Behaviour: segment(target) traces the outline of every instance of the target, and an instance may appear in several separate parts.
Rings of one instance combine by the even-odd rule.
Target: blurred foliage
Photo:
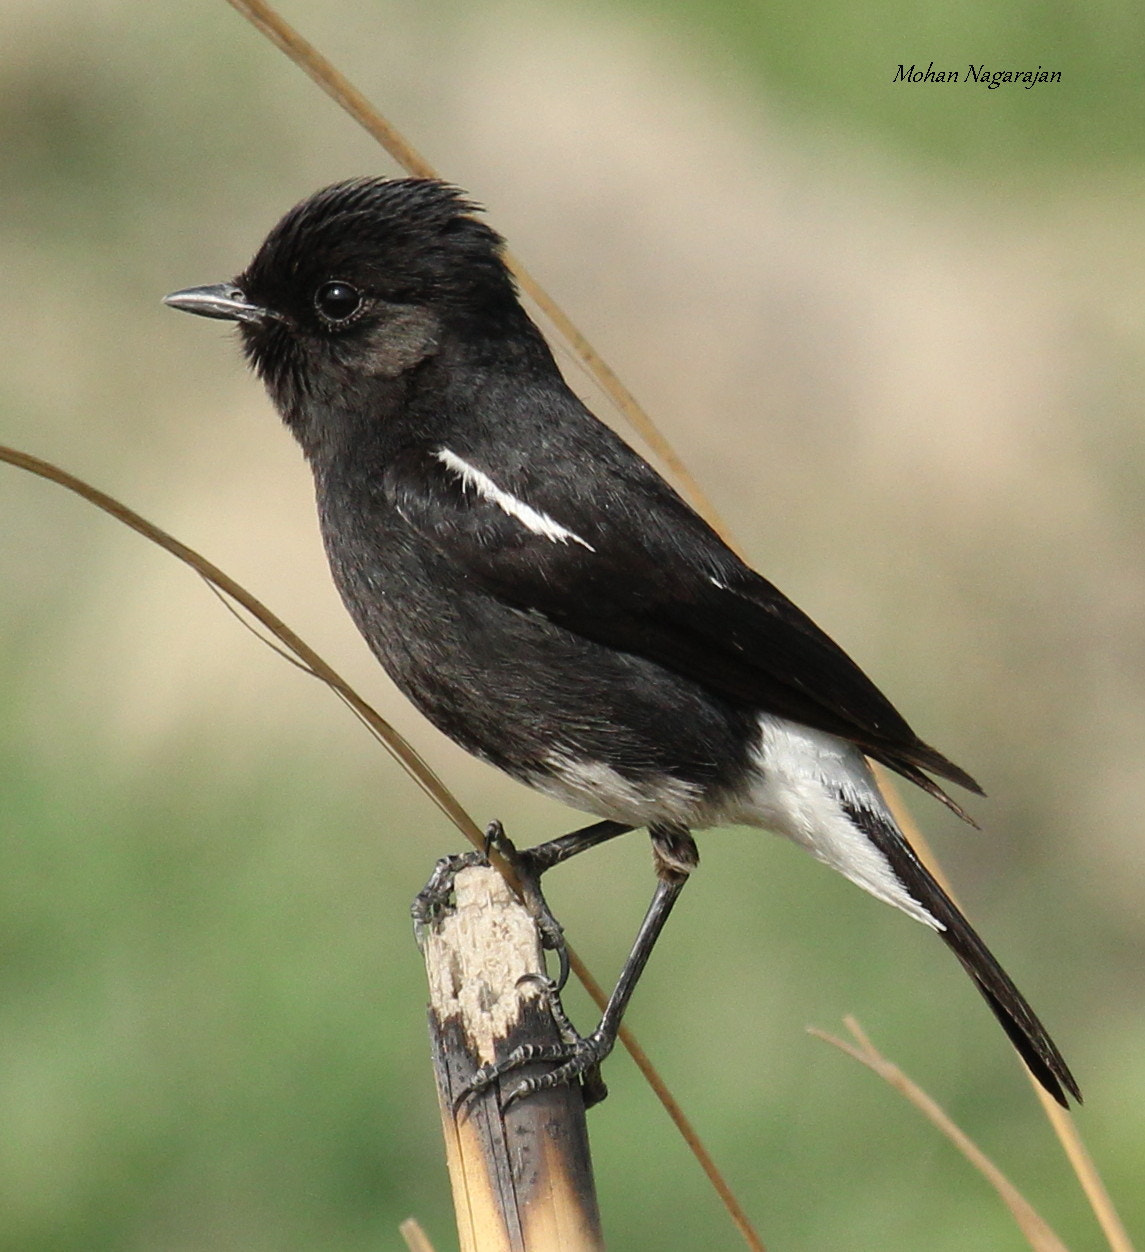
[[[1090,1098],[1083,1124],[1129,1222],[1145,1226],[1141,943],[1142,529],[1139,397],[1145,373],[1140,214],[1119,178],[1140,159],[1139,12],[1128,4],[919,7],[692,5],[536,10],[531,6],[352,6],[325,0],[295,17],[448,174],[502,203],[495,222],[569,294],[605,353],[626,366],[764,568],[837,633],[934,739],[990,782],[989,836],[969,835],[920,805],[989,940],[1059,1036]],[[420,963],[408,929],[407,901],[456,836],[333,700],[251,641],[187,573],[77,502],[0,466],[0,1248],[34,1252],[397,1247],[397,1221],[414,1212],[444,1252],[452,1223],[423,1031]],[[321,565],[305,471],[225,336],[159,308],[163,291],[235,273],[276,215],[317,184],[386,163],[331,105],[220,3],[179,9],[124,0],[88,7],[18,0],[0,12],[0,439],[63,462],[193,543],[266,598],[403,726],[481,818],[499,814],[518,838],[558,833],[576,819],[467,761],[408,713],[351,633]],[[1091,1223],[1003,1039],[941,944],[778,842],[735,830],[705,837],[702,863],[638,995],[631,1019],[774,1249],[997,1249],[1021,1244],[983,1184],[873,1078],[801,1033],[854,1010],[880,1046],[947,1104],[1075,1247],[1095,1246]],[[627,1060],[617,1055],[591,1132],[611,1244],[650,1250],[737,1246],[724,1216]],[[576,944],[603,980],[617,967],[652,887],[646,848],[637,836],[561,870],[552,897]],[[1062,67],[1056,92],[891,86],[899,60]],[[935,167],[973,170],[954,195]],[[746,135],[722,165],[716,136]]]
[[[682,37],[705,52],[714,66],[734,66],[746,81],[785,102],[799,118],[863,133],[926,162],[958,166],[993,183],[1040,172],[1051,177],[1064,167],[1103,168],[1111,161],[1137,166],[1143,157],[1140,136],[1145,126],[1145,94],[1140,87],[1140,52],[1145,43],[1145,12],[1131,0],[1102,0],[1082,7],[1053,0],[974,0],[954,6],[907,5],[898,0],[856,5],[852,0],[816,0],[788,5],[753,3],[748,0],[671,0],[643,7],[651,16],[674,21]],[[970,64],[990,70],[1061,70],[1061,84],[990,89],[966,76]],[[935,71],[958,71],[957,83],[907,85],[893,82],[900,64],[925,72],[932,61]]]

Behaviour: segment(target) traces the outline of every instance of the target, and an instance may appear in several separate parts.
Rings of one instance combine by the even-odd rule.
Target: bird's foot
[[[559,972],[556,987],[558,993],[567,982],[570,968],[567,948],[562,927],[549,908],[540,887],[541,874],[551,866],[534,858],[529,850],[519,851],[506,834],[500,821],[494,820],[486,828],[483,849],[442,857],[436,864],[429,880],[412,902],[411,915],[418,932],[437,917],[453,902],[455,877],[465,868],[489,866],[489,851],[495,851],[509,864],[517,878],[523,903],[538,930],[543,949],[557,953]]]
[[[453,902],[455,878],[465,868],[489,866],[487,851],[477,849],[465,853],[449,855],[438,860],[428,881],[411,903],[411,916],[416,928],[424,927],[437,918]]]
[[[547,992],[550,1010],[561,1035],[561,1042],[547,1045],[525,1045],[515,1048],[499,1061],[479,1068],[455,1101],[456,1109],[470,1098],[489,1090],[492,1086],[521,1068],[535,1064],[557,1062],[556,1067],[544,1073],[522,1079],[501,1096],[501,1109],[506,1109],[518,1100],[541,1091],[580,1082],[586,1109],[606,1099],[608,1089],[601,1076],[601,1064],[615,1046],[615,1035],[610,1036],[600,1027],[587,1037],[581,1037],[576,1031],[562,1006],[557,986],[548,979]]]

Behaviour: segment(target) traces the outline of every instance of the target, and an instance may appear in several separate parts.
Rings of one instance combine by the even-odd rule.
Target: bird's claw
[[[411,903],[411,915],[416,927],[426,926],[441,914],[453,900],[455,879],[463,869],[489,865],[487,852],[476,849],[465,853],[454,854],[441,858],[437,861],[428,881]]]
[[[527,1065],[552,1062],[561,1062],[549,1071],[523,1079],[502,1095],[500,1106],[503,1112],[519,1100],[542,1091],[573,1084],[579,1081],[586,1108],[602,1101],[607,1095],[607,1089],[600,1072],[601,1063],[611,1050],[612,1044],[595,1032],[591,1036],[549,1045],[524,1045],[516,1048],[503,1058],[478,1070],[453,1103],[455,1114],[470,1098],[483,1094],[508,1075]]]
[[[601,1063],[611,1051],[615,1041],[600,1028],[587,1037],[580,1037],[564,1008],[556,982],[541,975],[527,975],[520,982],[530,981],[538,983],[548,1002],[549,1012],[560,1034],[560,1041],[552,1044],[529,1044],[518,1046],[497,1062],[480,1067],[454,1101],[455,1114],[468,1099],[490,1090],[494,1084],[524,1066],[557,1062],[556,1067],[544,1073],[526,1078],[501,1095],[501,1109],[505,1110],[523,1097],[564,1085],[571,1085],[579,1080],[586,1108],[601,1102],[607,1095],[607,1088],[601,1076]]]
[[[501,822],[493,819],[485,829],[482,848],[440,858],[436,863],[430,878],[411,903],[411,915],[416,925],[424,925],[435,919],[453,901],[456,876],[465,868],[488,867],[490,850],[496,850],[516,865],[517,852],[505,833]]]

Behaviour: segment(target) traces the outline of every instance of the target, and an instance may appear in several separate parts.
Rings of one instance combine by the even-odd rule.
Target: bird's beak
[[[277,314],[250,301],[242,290],[233,283],[222,283],[176,291],[164,297],[163,302],[172,307],[205,317],[242,322],[259,323],[278,318]]]

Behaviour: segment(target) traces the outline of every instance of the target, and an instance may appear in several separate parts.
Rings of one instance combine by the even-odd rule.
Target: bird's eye
[[[322,317],[332,323],[342,323],[353,317],[361,308],[363,300],[362,293],[352,285],[339,281],[330,281],[318,288],[314,298],[315,307]]]

